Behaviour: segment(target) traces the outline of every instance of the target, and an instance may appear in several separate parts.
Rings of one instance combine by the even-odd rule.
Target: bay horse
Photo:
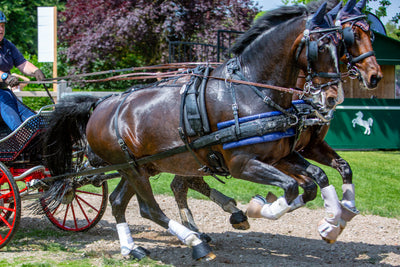
[[[342,8],[341,2],[328,13],[335,22],[343,28],[343,34],[341,42],[342,56],[341,61],[347,64],[350,73],[357,74],[358,78],[366,88],[372,89],[376,87],[383,75],[374,55],[372,46],[373,34],[370,30],[366,17],[361,11],[365,7],[366,1],[363,0],[357,3],[356,0],[351,0]],[[336,233],[340,234],[345,227],[347,222],[351,220],[358,212],[355,206],[355,194],[354,185],[352,182],[352,171],[349,164],[334,151],[324,140],[329,128],[329,124],[310,126],[302,131],[296,144],[296,150],[304,157],[334,168],[341,174],[343,182],[342,190],[343,194],[341,203],[342,215],[339,221],[341,231]],[[197,229],[197,227],[187,203],[187,192],[189,188],[197,191],[208,197],[224,209],[223,210],[232,214],[230,221],[234,228],[239,229],[248,229],[249,226],[245,217],[242,212],[236,207],[236,203],[234,199],[226,196],[214,189],[211,189],[207,183],[201,178],[192,178],[176,176],[171,184],[171,188],[174,193],[180,212],[181,217],[183,224],[193,229]],[[296,179],[302,187],[315,188],[313,180],[301,175],[296,175],[294,171],[287,173]],[[296,209],[306,204],[305,203],[314,199],[317,193],[315,189],[313,194],[304,195],[300,195],[297,201]],[[332,244],[338,236],[334,235],[328,237],[322,235],[323,239]],[[296,87],[303,87],[305,82],[304,78],[300,78]],[[274,166],[284,170],[288,167],[279,165],[279,163]]]
[[[148,254],[147,250],[134,244],[125,216],[126,206],[133,195],[137,196],[141,216],[151,220],[163,227],[192,249],[194,259],[211,260],[215,257],[207,243],[200,239],[198,233],[167,217],[161,210],[154,197],[149,180],[150,176],[163,172],[189,177],[201,177],[208,174],[207,168],[200,168],[208,165],[207,155],[211,150],[219,154],[229,172],[233,177],[262,184],[278,186],[284,190],[284,195],[270,205],[266,212],[272,217],[280,217],[288,211],[298,195],[298,182],[274,166],[278,161],[287,161],[288,166],[295,165],[297,170],[314,179],[323,187],[328,179],[321,169],[308,163],[297,153],[292,153],[294,137],[224,149],[221,143],[204,148],[190,149],[198,137],[189,137],[181,132],[180,111],[181,93],[187,89],[188,74],[174,79],[161,81],[154,86],[132,90],[119,96],[111,96],[100,101],[97,97],[74,96],[63,99],[56,106],[45,140],[46,154],[53,155],[47,158],[47,164],[53,176],[68,172],[72,144],[77,140],[86,138],[93,152],[110,165],[129,162],[132,167],[118,170],[123,178],[110,197],[113,215],[116,219],[122,255],[140,259]],[[207,113],[211,132],[218,132],[218,123],[234,120],[233,132],[240,140],[241,134],[240,119],[280,110],[290,126],[297,127],[300,119],[296,115],[296,109],[292,108],[292,95],[290,91],[260,88],[233,81],[231,77],[240,77],[244,80],[289,88],[295,84],[300,69],[308,70],[317,86],[312,88],[322,94],[325,106],[320,109],[332,108],[336,105],[341,88],[336,47],[337,30],[324,19],[326,3],[312,16],[304,6],[283,7],[269,13],[255,24],[247,33],[248,38],[243,39],[240,55],[211,71],[205,93]],[[156,155],[186,145],[186,151],[139,165],[135,162],[151,155]],[[121,186],[126,181],[129,186]]]

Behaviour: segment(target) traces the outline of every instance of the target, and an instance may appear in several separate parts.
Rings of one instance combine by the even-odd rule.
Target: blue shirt
[[[6,39],[4,38],[2,42],[0,44],[1,45],[0,50],[0,71],[10,73],[10,71],[14,66],[18,66],[25,62],[26,60],[19,50],[16,47],[16,46]]]

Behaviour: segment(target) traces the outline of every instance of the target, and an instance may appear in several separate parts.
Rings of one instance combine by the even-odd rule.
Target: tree
[[[370,7],[369,3],[374,2],[379,2],[379,6],[375,13],[375,15],[379,18],[388,16],[387,15],[387,8],[393,7],[392,4],[391,0],[368,0],[366,8],[365,8],[367,12],[371,12],[372,8]],[[316,0],[282,0],[282,1],[285,5],[292,4],[307,4],[313,1],[318,1]],[[397,24],[399,21],[400,17],[400,13],[397,13],[391,20]],[[343,0],[344,4],[348,2],[348,0]],[[396,9],[399,6],[395,6]]]
[[[66,1],[67,0],[32,0],[28,1],[18,0],[0,0],[0,10],[6,15],[8,22],[6,28],[6,38],[13,42],[17,46],[20,51],[26,52],[37,55],[37,6],[56,6],[61,10]]]
[[[395,39],[400,40],[400,29],[396,27],[396,25],[392,22],[388,22],[385,26],[386,32],[388,36]]]
[[[110,67],[121,66],[121,64],[128,66],[144,64],[157,64],[162,62],[166,57],[169,40],[191,41],[197,39],[204,43],[216,43],[216,29],[229,29],[241,31],[249,28],[253,18],[259,10],[252,0],[154,0],[116,0],[112,1],[102,0],[68,0],[64,12],[60,12],[60,19],[59,32],[60,40],[65,48],[65,55],[67,62],[75,67],[75,71],[81,71],[94,70],[100,66],[104,69]]]

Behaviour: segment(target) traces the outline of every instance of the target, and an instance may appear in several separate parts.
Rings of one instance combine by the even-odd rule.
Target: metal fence
[[[222,30],[218,30],[217,35],[217,45],[197,42],[171,41],[169,43],[169,63],[188,62],[219,62],[227,60],[231,57],[230,49],[238,36],[244,32],[236,31]]]

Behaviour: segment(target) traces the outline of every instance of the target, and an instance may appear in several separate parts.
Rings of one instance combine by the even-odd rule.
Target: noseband
[[[339,20],[335,23],[338,25],[342,25],[348,22],[352,22],[350,26],[343,29],[343,36],[342,40],[344,45],[345,55],[348,62],[347,67],[349,71],[350,77],[355,78],[359,75],[359,71],[355,64],[371,56],[375,55],[374,51],[372,50],[362,54],[354,58],[348,51],[348,46],[352,46],[354,43],[354,34],[353,27],[359,27],[362,31],[366,32],[371,31],[371,43],[374,39],[374,35],[370,28],[369,24],[365,21],[366,15],[360,15],[358,16],[350,17],[343,20]]]

